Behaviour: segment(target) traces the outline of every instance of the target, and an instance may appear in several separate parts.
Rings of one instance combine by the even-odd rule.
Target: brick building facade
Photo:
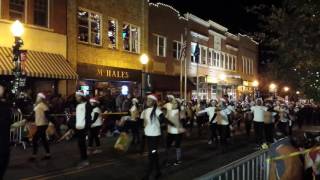
[[[188,23],[186,18],[177,11],[177,10],[170,6],[159,3],[158,4],[150,3],[149,6],[149,55],[151,60],[150,67],[151,78],[153,83],[153,87],[156,92],[161,95],[168,94],[174,94],[178,97],[180,93],[180,83],[181,65],[180,54],[182,46],[182,40],[187,32],[187,27]],[[183,69],[185,64],[182,64]],[[190,83],[189,85],[189,91],[190,89]]]
[[[180,74],[180,61],[176,58],[180,53],[175,54],[177,48],[180,51],[182,44],[180,39],[182,34],[187,45],[186,50],[187,70],[188,98],[195,98],[199,97],[205,99],[219,98],[223,95],[228,95],[234,98],[238,98],[242,95],[247,94],[253,94],[253,83],[257,77],[258,44],[246,35],[235,35],[229,32],[227,28],[210,20],[204,20],[192,14],[188,13],[182,16],[177,10],[170,6],[162,3],[149,3],[149,52],[150,56],[153,61],[150,65],[150,73],[161,75],[163,81],[159,80],[156,75],[154,78],[155,86],[161,86],[158,84],[167,84],[157,88],[162,91],[179,94]],[[198,43],[200,50],[199,63],[195,62],[194,53]],[[176,77],[168,81],[164,75]],[[197,76],[199,79],[199,87],[198,92],[196,86],[197,83]]]
[[[147,53],[148,49],[148,8],[147,0],[110,0],[106,1],[96,0],[76,0],[72,1],[68,1],[68,13],[67,17],[68,25],[67,29],[68,41],[68,58],[72,63],[73,67],[77,69],[79,80],[77,84],[75,84],[75,88],[86,90],[92,94],[97,94],[99,90],[110,90],[114,93],[118,93],[124,86],[129,88],[130,93],[135,95],[139,94],[141,78],[141,72],[142,66],[140,63],[139,58],[142,53]]]
[[[41,91],[49,94],[58,93],[66,95],[68,91],[67,86],[68,88],[67,80],[76,79],[77,77],[75,72],[71,67],[66,59],[67,52],[66,19],[66,11],[67,5],[65,0],[0,0],[0,47],[0,75],[4,78],[9,78],[13,67],[11,47],[14,41],[14,38],[10,31],[11,26],[16,19],[24,23],[24,33],[21,38],[23,39],[24,43],[23,49],[27,51],[27,60],[24,64],[24,71],[28,78],[27,81],[27,91],[30,92],[36,93]]]
[[[238,98],[242,95],[249,94],[253,95],[253,83],[257,77],[258,44],[246,35],[235,35],[229,32],[227,28],[210,20],[206,21],[192,14],[188,13],[184,15],[188,20],[189,33],[190,47],[189,55],[188,59],[190,59],[188,72],[189,76],[196,82],[197,75],[199,79],[199,89],[193,91],[192,96],[194,98],[201,97],[199,98],[207,99],[218,98],[224,95],[228,95],[232,98]],[[198,43],[200,50],[199,63],[195,62],[194,53]]]

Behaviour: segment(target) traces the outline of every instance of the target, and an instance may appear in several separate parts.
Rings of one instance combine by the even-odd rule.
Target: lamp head
[[[259,85],[259,83],[256,79],[253,83],[254,88],[255,87],[258,87]]]
[[[144,54],[143,53],[140,57],[140,62],[143,66],[144,65],[148,64],[149,60],[149,59],[148,55]]]
[[[12,24],[11,29],[11,31],[14,37],[20,37],[22,36],[24,32],[24,28],[22,23],[18,20],[17,20]]]

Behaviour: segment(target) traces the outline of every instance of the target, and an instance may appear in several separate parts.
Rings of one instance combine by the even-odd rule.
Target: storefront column
[[[77,84],[76,80],[66,80],[66,95],[68,96],[74,93],[75,93]]]
[[[62,95],[62,96],[66,96],[67,94],[67,80],[59,80],[57,85],[58,93]]]
[[[212,93],[211,95],[212,89],[211,91],[212,85],[210,84],[208,84],[207,88],[207,92],[208,96],[207,96],[210,101],[212,98]]]
[[[217,85],[217,98],[221,98],[223,95],[223,89],[222,85]]]

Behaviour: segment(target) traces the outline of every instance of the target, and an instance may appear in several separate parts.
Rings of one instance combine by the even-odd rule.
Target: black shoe
[[[159,179],[162,175],[162,174],[163,173],[159,172],[155,175],[155,179]]]
[[[46,155],[40,160],[50,160],[51,159],[51,155]]]
[[[27,160],[30,162],[35,162],[36,161],[36,157],[34,156],[31,157]]]
[[[142,180],[149,180],[149,175],[147,175],[143,177]]]

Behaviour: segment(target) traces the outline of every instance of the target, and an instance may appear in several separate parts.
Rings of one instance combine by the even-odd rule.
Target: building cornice
[[[198,38],[202,40],[207,41],[209,40],[209,37],[205,35],[203,35],[194,31],[190,31],[191,36],[194,37]]]
[[[227,37],[222,34],[216,32],[212,30],[210,30],[208,31],[210,35],[215,36],[217,36],[225,40],[226,38]]]
[[[208,22],[190,13],[186,13],[185,15],[184,13],[184,17],[187,19],[197,23],[208,28],[210,25]]]
[[[247,35],[239,33],[239,36],[246,38],[250,39],[249,40],[257,45],[258,45],[260,44],[251,37]]]
[[[210,26],[218,30],[223,32],[227,32],[228,30],[229,29],[211,20],[208,21],[208,22]]]
[[[237,52],[240,50],[238,48],[228,44],[227,43],[226,48]]]
[[[226,36],[234,40],[238,41],[241,39],[239,37],[229,32],[226,32]]]

